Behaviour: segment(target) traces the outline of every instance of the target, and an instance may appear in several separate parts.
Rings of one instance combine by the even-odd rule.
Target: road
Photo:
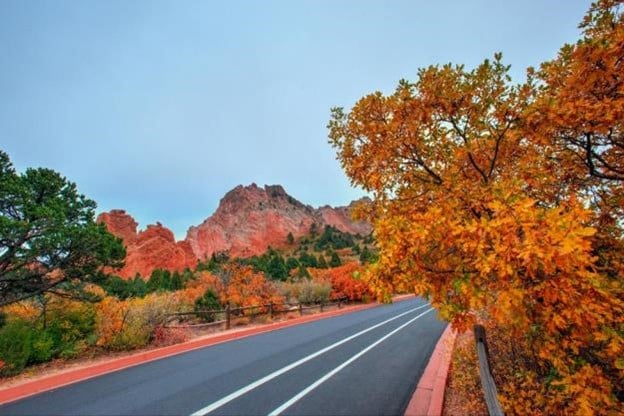
[[[253,336],[208,347],[111,373],[24,399],[0,407],[0,415],[170,415],[257,415],[280,414],[307,415],[387,415],[402,414],[428,361],[430,355],[445,326],[436,316],[436,312],[422,299],[412,298],[407,300]]]

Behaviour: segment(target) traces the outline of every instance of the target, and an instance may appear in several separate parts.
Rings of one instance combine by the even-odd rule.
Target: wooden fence
[[[231,328],[232,321],[237,318],[247,317],[252,318],[262,315],[266,315],[272,318],[279,314],[295,312],[302,316],[308,310],[318,309],[321,312],[328,307],[337,306],[339,309],[347,303],[347,298],[341,298],[330,302],[306,303],[273,303],[243,307],[237,307],[233,308],[228,305],[223,309],[217,310],[202,310],[172,313],[167,315],[165,327],[172,328],[202,328],[223,325],[226,330]],[[188,323],[184,323],[189,317],[195,321],[204,320],[210,322]]]
[[[490,370],[489,359],[489,352],[487,347],[487,343],[485,329],[482,325],[474,325],[474,331],[479,364],[480,378],[485,400],[488,410],[489,416],[503,416],[504,414],[498,400],[496,386]]]

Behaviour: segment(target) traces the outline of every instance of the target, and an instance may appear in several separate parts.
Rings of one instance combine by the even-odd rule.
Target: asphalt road
[[[411,299],[332,318],[325,319],[208,347],[115,372],[0,406],[0,415],[179,415],[257,415],[280,414],[307,415],[394,415],[403,413],[433,349],[445,326],[436,316],[436,312],[421,299]]]

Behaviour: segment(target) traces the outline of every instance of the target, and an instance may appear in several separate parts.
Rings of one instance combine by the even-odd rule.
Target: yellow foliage
[[[543,65],[539,72],[529,69],[526,83],[512,85],[500,53],[472,70],[450,65],[422,68],[415,83],[401,81],[392,95],[374,93],[360,99],[349,113],[334,108],[329,125],[329,137],[350,180],[375,196],[368,210],[380,251],[380,261],[367,273],[379,299],[397,289],[410,288],[426,297],[456,329],[465,330],[478,321],[487,321],[519,348],[515,368],[521,376],[507,375],[500,379],[505,409],[510,413],[549,413],[558,408],[603,414],[621,409],[624,383],[620,362],[623,353],[624,305],[624,19],[616,7],[621,1],[604,0],[593,4],[584,23],[584,39],[572,46],[564,46],[558,58]]]
[[[96,307],[96,329],[98,337],[97,345],[113,349],[131,349],[146,345],[150,340],[155,328],[165,322],[166,315],[178,311],[180,306],[174,294],[166,293],[156,293],[148,295],[143,298],[131,298],[123,301],[113,297],[105,297]]]
[[[34,302],[30,301],[23,301],[16,303],[10,304],[2,308],[2,312],[7,315],[8,319],[17,318],[23,319],[29,321],[33,321],[37,319],[41,314],[41,310]]]

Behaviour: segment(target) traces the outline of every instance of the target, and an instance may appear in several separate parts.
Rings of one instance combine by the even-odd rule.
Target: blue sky
[[[561,44],[577,40],[577,26],[590,2],[565,0],[523,1],[366,1],[362,0],[250,1],[125,1],[1,0],[0,5],[0,149],[7,151],[18,169],[43,165],[57,170],[78,184],[80,191],[98,202],[98,211],[124,207],[143,226],[160,220],[182,239],[189,225],[197,224],[213,212],[224,193],[238,184],[282,184],[291,195],[310,205],[343,205],[363,194],[350,187],[327,141],[326,127],[331,106],[351,107],[359,97],[376,90],[391,92],[400,78],[414,79],[418,68],[437,63],[463,63],[471,67],[500,50],[518,80],[523,78],[524,68],[554,57]]]

